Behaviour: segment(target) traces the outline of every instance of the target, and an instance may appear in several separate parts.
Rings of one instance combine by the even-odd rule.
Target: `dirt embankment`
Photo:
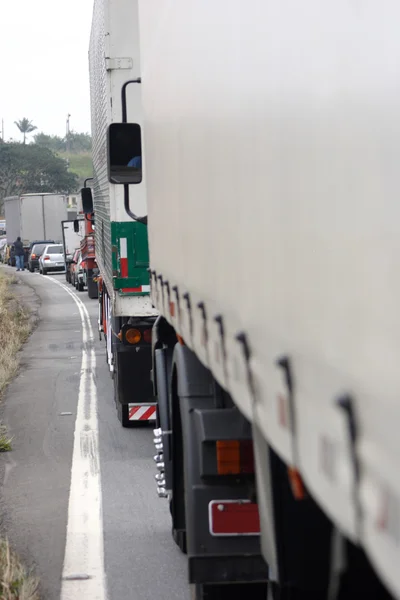
[[[7,385],[18,372],[18,352],[31,333],[34,323],[29,310],[22,303],[13,289],[20,281],[13,275],[9,275],[0,269],[0,399]],[[39,600],[38,590],[38,581],[32,574],[28,573],[15,554],[10,548],[8,541],[0,538],[0,600]],[[5,427],[0,422],[0,452],[12,451],[12,441],[9,437]]]

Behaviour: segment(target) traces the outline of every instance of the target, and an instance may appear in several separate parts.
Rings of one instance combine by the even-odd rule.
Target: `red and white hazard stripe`
[[[120,269],[121,277],[124,278],[128,278],[128,264],[127,243],[127,238],[120,238]]]
[[[156,405],[150,405],[152,406],[146,405],[129,405],[129,420],[138,420],[142,421],[151,420],[156,420]]]
[[[149,293],[150,291],[150,285],[143,285],[136,288],[122,288],[121,291],[125,293],[131,293],[135,292],[136,293]]]

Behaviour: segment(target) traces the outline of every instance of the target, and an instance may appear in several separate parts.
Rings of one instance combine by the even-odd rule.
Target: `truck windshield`
[[[49,246],[47,249],[47,250],[46,254],[63,254],[63,248],[60,244],[59,246]]]

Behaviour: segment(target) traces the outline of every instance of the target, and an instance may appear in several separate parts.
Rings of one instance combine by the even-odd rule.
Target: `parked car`
[[[15,256],[15,252],[14,245],[12,244],[8,244],[8,251],[6,255],[7,257],[7,262],[8,266],[10,266],[14,267],[16,264]]]
[[[81,251],[80,249],[76,249],[71,263],[70,270],[70,281],[71,285],[75,287],[76,285],[76,275],[78,263],[81,256]]]
[[[39,268],[39,259],[47,245],[51,244],[55,244],[55,242],[51,240],[45,241],[32,242],[30,245],[30,251],[28,259],[28,268],[30,272],[36,271],[34,270]]]
[[[76,248],[72,254],[67,254],[66,259],[66,280],[68,283],[72,283],[72,279],[71,278],[72,274],[72,270],[73,264],[77,262],[79,250],[79,248]]]
[[[39,259],[39,272],[44,275],[51,271],[65,271],[65,266],[63,250],[63,246],[60,244],[58,245],[52,244],[46,246],[43,251]]]

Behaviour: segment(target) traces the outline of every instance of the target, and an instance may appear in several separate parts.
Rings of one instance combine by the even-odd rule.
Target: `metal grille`
[[[111,228],[110,223],[110,206],[109,185],[107,174],[106,131],[109,120],[110,108],[108,105],[109,98],[105,60],[106,53],[105,42],[105,0],[95,0],[92,25],[89,54],[90,82],[91,111],[92,119],[92,148],[94,177],[93,186],[93,194],[96,224],[95,229],[97,261],[110,293],[112,288]]]

